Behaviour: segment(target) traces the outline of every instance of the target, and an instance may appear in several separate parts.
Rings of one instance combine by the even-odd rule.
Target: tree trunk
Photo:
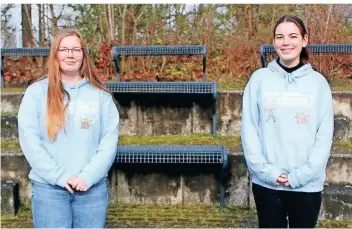
[[[22,43],[23,47],[31,47],[33,43],[32,31],[31,26],[31,5],[29,4],[22,4],[21,8],[22,12]]]
[[[119,16],[120,14],[121,26],[121,45],[125,45],[125,39],[126,21],[127,5],[128,4],[124,4],[122,10],[122,7],[118,6]]]
[[[254,36],[258,35],[259,31],[259,13],[260,5],[255,5],[253,6],[254,10],[254,12],[253,19],[254,17],[253,24],[253,28]]]
[[[327,34],[329,22],[332,11],[332,9],[333,5],[331,4],[329,8],[327,18],[325,27],[324,38],[322,42],[322,43],[326,43],[325,42],[327,38]]]
[[[110,33],[109,29],[108,14],[108,10],[105,4],[102,4],[100,5],[101,9],[101,18],[100,16],[101,23],[101,27],[103,34],[103,38],[105,42],[110,42]]]
[[[110,42],[114,40],[115,36],[114,21],[114,13],[113,6],[112,4],[108,4],[107,6],[108,12],[108,24],[110,35],[109,33],[110,37]]]
[[[144,12],[144,5],[140,10],[140,12],[138,16],[136,18],[136,13],[134,8],[132,5],[129,12],[128,10],[128,12],[130,15],[133,22],[133,29],[132,40],[132,44],[133,46],[136,42],[137,34],[137,27],[138,23],[142,16]]]
[[[46,46],[45,41],[45,30],[44,11],[45,7],[43,6],[46,4],[37,4],[38,8],[38,12],[39,18],[38,16],[39,33],[39,42],[40,46],[44,47]]]
[[[60,18],[56,16],[54,10],[54,6],[53,4],[49,4],[49,6],[51,14],[51,34],[54,38],[59,31],[59,29],[57,23],[59,19]]]
[[[253,20],[252,9],[252,5],[247,5],[247,19],[248,33],[248,37],[249,41],[254,36],[253,23],[254,25]]]

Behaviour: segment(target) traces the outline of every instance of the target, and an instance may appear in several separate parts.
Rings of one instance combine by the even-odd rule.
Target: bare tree
[[[125,40],[126,36],[125,31],[126,33],[126,20],[127,8],[127,4],[123,4],[125,5],[120,5],[116,6],[118,7],[119,16],[121,23],[120,30],[121,28],[121,36],[120,34],[121,40],[121,45],[125,45]]]
[[[48,4],[50,11],[51,15],[51,19],[50,17],[46,17],[51,21],[50,33],[53,37],[54,36],[59,32],[58,21],[61,18],[65,8],[65,6],[64,4],[61,10],[61,11],[57,17],[55,14],[54,9],[54,5],[52,4]]]
[[[5,47],[15,47],[16,45],[16,39],[14,38],[15,34],[15,28],[12,28],[14,27],[8,25],[8,23],[12,15],[10,14],[10,10],[13,8],[14,4],[0,4],[1,6],[1,38],[2,46]]]
[[[328,11],[327,16],[327,18],[325,26],[324,39],[323,37],[322,43],[324,43],[326,41],[328,28],[330,18],[332,11],[333,5],[331,4]]]
[[[132,45],[134,45],[136,41],[137,33],[137,27],[138,23],[143,15],[145,10],[145,6],[142,6],[138,15],[136,15],[135,7],[132,4],[128,12],[133,22],[133,26],[132,39]]]
[[[29,4],[22,4],[21,8],[22,10],[22,43],[23,47],[31,47],[35,41],[32,33],[31,14],[31,5]]]

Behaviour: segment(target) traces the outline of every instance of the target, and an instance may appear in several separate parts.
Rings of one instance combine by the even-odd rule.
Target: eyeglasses
[[[58,55],[60,55],[62,57],[66,57],[69,53],[70,49],[71,51],[73,56],[78,57],[82,57],[83,55],[83,49],[81,48],[76,47],[71,49],[65,48],[59,48],[58,51]]]

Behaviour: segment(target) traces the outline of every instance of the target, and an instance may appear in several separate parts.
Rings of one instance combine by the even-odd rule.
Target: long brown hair
[[[307,36],[307,31],[303,21],[298,17],[296,16],[290,15],[286,15],[284,16],[283,16],[277,21],[273,30],[273,37],[275,37],[275,32],[277,27],[282,23],[287,22],[291,22],[295,24],[298,28],[303,39],[306,34]],[[302,49],[300,55],[300,60],[302,60],[304,62],[308,62],[309,58],[309,52],[307,47],[302,47]]]
[[[92,64],[84,42],[80,33],[75,30],[71,29],[67,29],[59,32],[55,37],[51,46],[50,53],[48,61],[48,77],[49,83],[48,87],[46,120],[47,122],[47,130],[48,136],[50,140],[54,140],[56,137],[59,131],[65,129],[65,118],[66,110],[68,106],[70,101],[70,97],[68,93],[64,88],[61,81],[61,72],[57,55],[57,52],[62,39],[68,36],[75,36],[79,38],[83,51],[83,57],[82,64],[80,68],[80,73],[81,77],[85,77],[89,83],[93,86],[106,92],[110,93],[108,89],[104,85],[100,79],[95,73],[93,64]],[[64,99],[64,95],[66,94],[68,101],[65,106]]]

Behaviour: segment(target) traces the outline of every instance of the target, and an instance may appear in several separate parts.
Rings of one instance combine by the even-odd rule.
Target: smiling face
[[[285,22],[287,21],[281,23],[276,27],[273,42],[274,47],[280,58],[280,63],[287,67],[293,67],[299,64],[300,60],[300,54],[303,48],[307,46],[308,40],[308,36],[302,34],[299,28],[295,23],[291,22]]]
[[[79,74],[80,69],[82,65],[83,59],[83,52],[80,40],[77,36],[71,35],[73,36],[67,36],[62,39],[60,43],[57,51],[57,55],[59,63],[60,69],[63,72],[67,74]]]

